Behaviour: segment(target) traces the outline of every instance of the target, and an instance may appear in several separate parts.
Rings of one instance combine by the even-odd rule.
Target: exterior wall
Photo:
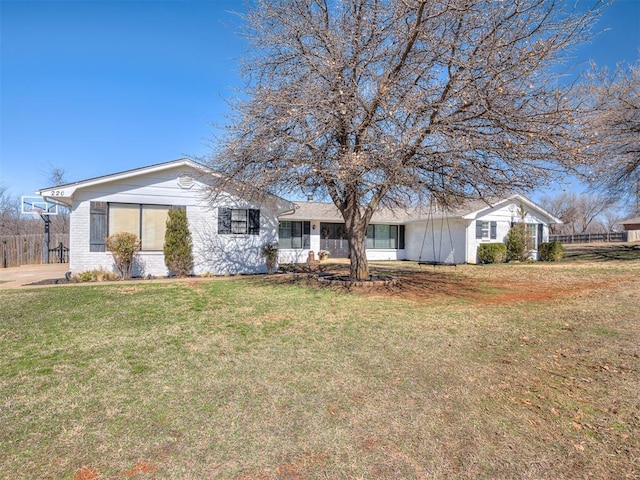
[[[627,230],[627,241],[629,242],[633,242],[640,241],[640,229],[635,229],[637,230]]]
[[[465,234],[467,222],[460,219],[451,219],[447,220],[435,219],[431,221],[414,222],[407,225],[405,235],[406,259],[416,261],[447,263],[462,263],[466,262],[465,251]]]
[[[307,263],[310,252],[314,252],[314,260],[318,260],[318,253],[321,249],[320,244],[321,235],[320,230],[320,221],[312,220],[311,225],[309,249],[281,249],[279,252],[279,263],[285,264],[294,263]],[[385,260],[405,260],[405,249],[367,249],[367,258],[372,261]]]
[[[477,263],[477,249],[479,244],[484,243],[504,243],[511,226],[512,222],[522,221],[519,212],[520,205],[515,203],[511,203],[501,207],[481,212],[479,216],[467,220],[466,237],[467,248],[466,253],[466,263]],[[481,221],[496,222],[497,232],[496,239],[476,239],[475,226],[477,220]],[[549,230],[548,229],[548,220],[542,217],[531,209],[525,208],[526,214],[525,219],[526,223],[543,224],[543,241],[548,241]],[[532,257],[537,259],[537,250],[532,251]]]
[[[186,207],[188,221],[193,241],[194,265],[194,274],[210,273],[216,274],[259,273],[266,272],[266,266],[260,252],[263,245],[277,240],[277,228],[276,207],[272,204],[255,205],[229,197],[224,198],[214,207],[210,206],[204,195],[204,185],[196,180],[190,188],[182,188],[178,182],[178,177],[183,174],[191,175],[197,179],[197,173],[183,167],[144,175],[117,182],[108,182],[76,191],[71,211],[70,270],[73,274],[100,268],[110,271],[114,269],[112,254],[108,252],[89,252],[90,226],[90,201],[97,201],[182,206]],[[217,206],[260,209],[260,235],[217,235]],[[162,251],[142,251],[137,253],[133,271],[133,276],[167,276],[167,272]]]
[[[366,249],[367,259],[370,261],[398,260],[405,260],[405,250],[401,249]]]

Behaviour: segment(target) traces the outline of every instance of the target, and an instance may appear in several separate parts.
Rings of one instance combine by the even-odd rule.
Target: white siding
[[[191,188],[185,189],[178,184],[178,177],[183,174],[190,174],[197,179],[197,174],[184,167],[142,175],[116,182],[107,182],[75,191],[71,216],[70,269],[73,274],[100,268],[112,272],[114,266],[111,252],[89,252],[90,224],[90,202],[95,201],[185,206],[194,247],[194,273],[230,274],[266,272],[266,267],[260,251],[263,245],[277,240],[277,224],[275,204],[254,205],[228,196],[220,202],[220,206],[260,209],[260,235],[217,235],[217,206],[210,206],[204,195],[203,184],[196,180]],[[164,263],[164,256],[161,252],[140,252],[136,254],[137,261],[133,272],[133,276],[166,276],[168,272]]]
[[[406,228],[406,259],[416,261],[447,263],[462,263],[466,262],[465,249],[465,240],[466,222],[460,219],[435,219],[431,221],[409,223]]]
[[[474,218],[469,220],[469,222],[466,234],[468,248],[466,254],[466,261],[469,263],[477,263],[477,249],[479,244],[484,243],[504,243],[512,224],[521,221],[520,211],[519,213],[520,204],[513,202],[497,208],[484,211]],[[476,221],[496,222],[497,232],[496,239],[476,239]],[[544,218],[531,209],[525,208],[526,215],[525,218],[526,223],[539,224],[544,224],[543,241],[548,240],[548,219]],[[533,251],[533,256],[537,259],[537,251]]]
[[[399,260],[405,260],[405,250],[385,249],[366,249],[367,259],[370,261]]]

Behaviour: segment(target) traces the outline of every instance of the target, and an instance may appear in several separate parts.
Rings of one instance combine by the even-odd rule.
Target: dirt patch
[[[101,474],[97,470],[87,467],[83,467],[74,474],[73,480],[95,480],[99,478]]]
[[[137,464],[131,469],[123,473],[126,478],[133,478],[138,476],[155,472],[156,468],[152,465],[146,461],[142,461]]]

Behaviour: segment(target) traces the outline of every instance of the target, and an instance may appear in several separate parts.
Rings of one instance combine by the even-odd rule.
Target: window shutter
[[[482,230],[483,230],[482,226],[483,222],[479,220],[477,220],[476,223],[476,239],[481,239],[482,237]]]
[[[495,221],[491,221],[490,224],[490,238],[492,239],[496,239],[497,237],[497,222]]]
[[[538,226],[538,245],[539,245],[544,242],[543,241],[544,229],[544,225],[541,223],[539,223]]]
[[[249,209],[248,212],[248,233],[251,235],[260,235],[260,210]]]
[[[400,225],[399,228],[399,243],[398,248],[401,249],[405,249],[405,225]]]
[[[90,202],[90,252],[106,252],[105,241],[108,235],[107,226],[107,202]]]
[[[231,234],[231,208],[219,207],[218,210],[218,234]]]
[[[310,222],[306,221],[307,222],[303,222],[303,249],[309,249],[310,247]]]

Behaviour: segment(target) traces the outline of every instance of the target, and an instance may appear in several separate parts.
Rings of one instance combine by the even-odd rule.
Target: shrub
[[[271,243],[269,244],[265,244],[262,248],[261,253],[265,260],[267,268],[267,273],[274,273],[277,262],[278,256],[278,243]]]
[[[100,269],[95,269],[88,271],[84,271],[71,277],[71,281],[76,283],[83,282],[93,282],[110,281],[117,280],[117,275],[112,272],[110,272]]]
[[[191,236],[188,226],[188,222],[185,208],[171,208],[168,213],[163,251],[165,264],[170,272],[177,276],[187,276],[192,272],[194,260],[192,252],[193,248]]]
[[[134,256],[140,247],[140,243],[136,234],[125,232],[119,232],[107,237],[106,242],[107,250],[112,252],[117,273],[121,279],[127,279],[131,277],[131,274]]]
[[[563,258],[564,252],[563,246],[560,242],[556,241],[550,242],[544,242],[539,245],[539,253],[541,261],[548,261],[550,262],[559,261]]]
[[[478,261],[480,263],[486,264],[495,263],[501,263],[505,261],[506,255],[506,246],[502,243],[485,243],[478,245],[477,253]]]
[[[516,223],[508,232],[506,240],[506,261],[526,261],[529,256],[528,240],[527,227],[525,223]]]

